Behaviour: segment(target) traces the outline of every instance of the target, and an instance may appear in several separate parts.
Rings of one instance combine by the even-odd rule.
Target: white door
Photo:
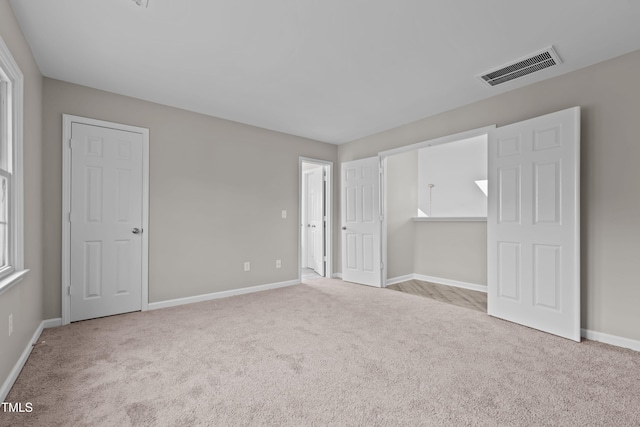
[[[342,262],[343,280],[351,282],[382,287],[381,242],[380,165],[379,156],[365,159],[342,163]]]
[[[308,267],[316,271],[319,275],[324,276],[324,196],[323,188],[324,186],[324,167],[319,167],[307,173],[306,178],[307,188],[306,188],[307,240],[308,247],[307,252],[308,258],[307,263]]]
[[[142,298],[142,231],[143,134],[73,122],[71,129],[71,182],[70,249],[70,320],[75,321],[140,310]]]
[[[488,243],[488,314],[580,342],[579,159],[579,145],[580,108],[576,107],[503,127],[490,132],[489,146]]]

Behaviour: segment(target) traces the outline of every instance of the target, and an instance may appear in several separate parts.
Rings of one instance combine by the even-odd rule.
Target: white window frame
[[[24,229],[23,202],[24,198],[23,175],[23,96],[24,76],[2,38],[0,36],[0,79],[7,82],[6,105],[2,114],[6,114],[9,126],[6,140],[7,150],[10,154],[7,167],[11,174],[9,185],[8,222],[8,259],[9,267],[0,271],[0,295],[20,281],[28,271],[24,267]]]

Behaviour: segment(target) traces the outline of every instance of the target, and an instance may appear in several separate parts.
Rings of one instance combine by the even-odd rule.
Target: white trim
[[[417,280],[450,286],[466,289],[487,293],[487,286],[484,285],[466,282],[443,278],[419,274],[414,273],[387,279],[385,286],[399,283],[410,280]]]
[[[581,336],[589,340],[600,342],[612,345],[619,347],[631,349],[636,351],[640,351],[640,341],[604,333],[581,328]]]
[[[146,128],[137,128],[142,130],[143,140],[143,167],[142,174],[143,178],[142,187],[142,226],[143,232],[141,237],[142,239],[142,282],[141,311],[148,311],[149,295],[149,239],[150,231],[149,220],[150,198],[150,192],[149,188],[150,182],[150,170],[149,149],[150,131]]]
[[[62,325],[70,324],[70,296],[65,292],[70,283],[70,231],[69,214],[71,206],[71,149],[68,142],[71,138],[71,131],[72,123],[80,123],[142,134],[143,157],[142,210],[142,262],[142,278],[141,311],[148,311],[149,282],[148,278],[149,228],[149,129],[140,127],[110,122],[67,114],[63,114],[63,133],[62,137],[63,157],[62,233],[62,279],[61,283],[62,313]]]
[[[492,130],[496,128],[496,124],[479,128],[465,131],[425,141],[412,144],[389,150],[383,151],[378,153],[379,156],[384,157],[397,154],[428,147],[475,137],[487,134]]]
[[[62,319],[60,318],[54,318],[50,319],[47,319],[42,322],[43,326],[43,329],[45,329],[57,327],[62,326]]]
[[[327,218],[325,230],[325,238],[326,256],[325,273],[324,277],[328,278],[332,277],[333,267],[333,178],[333,162],[324,160],[316,159],[300,156],[299,160],[298,186],[299,184],[298,200],[298,280],[302,282],[302,220],[303,184],[303,176],[302,163],[309,163],[324,166],[326,175],[325,209],[327,213]]]
[[[380,157],[381,190],[380,201],[382,216],[380,227],[381,227],[381,261],[382,265],[381,272],[381,283],[380,287],[386,287],[386,280],[388,273],[388,224],[387,220],[388,216],[388,205],[387,201],[388,187],[387,171],[388,165],[388,157]]]
[[[289,281],[255,286],[217,292],[206,294],[163,301],[151,303],[148,304],[148,310],[152,310],[183,305],[223,298],[257,292],[300,284],[300,280],[289,280]]]
[[[24,75],[1,36],[0,38],[0,65],[10,81],[11,91],[8,95],[10,99],[7,107],[10,112],[12,120],[12,130],[10,143],[13,156],[11,173],[12,177],[11,196],[9,217],[10,221],[9,236],[11,248],[10,255],[10,264],[15,273],[22,274],[15,278],[15,274],[5,278],[2,288],[6,290],[15,285],[26,272],[24,268],[24,198],[23,127]],[[12,276],[14,280],[6,280]]]
[[[414,279],[424,281],[461,288],[466,289],[487,293],[487,286],[479,284],[472,283],[437,277],[418,274],[414,274]]]
[[[385,283],[385,287],[388,286],[400,283],[414,279],[414,274],[409,274],[401,276],[400,276],[393,278],[387,279]]]
[[[25,364],[34,346],[37,342],[43,330],[44,329],[52,327],[59,326],[61,322],[60,318],[56,319],[52,319],[44,320],[39,324],[30,340],[28,341],[27,345],[16,363],[5,380],[0,389],[0,402],[3,402],[6,398]]]
[[[342,274],[341,272],[337,272],[333,274],[332,277],[333,278],[337,279],[342,280]]]
[[[16,284],[20,282],[29,270],[27,269],[25,270],[21,270],[17,272],[14,272],[8,276],[3,278],[0,282],[0,295],[2,294],[11,288]]]
[[[412,218],[412,222],[487,222],[487,217],[416,217]]]

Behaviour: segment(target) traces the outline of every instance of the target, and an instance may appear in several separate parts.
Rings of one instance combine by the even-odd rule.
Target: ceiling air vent
[[[478,76],[482,81],[491,86],[495,86],[547,68],[559,65],[561,61],[553,47],[549,47],[541,51],[535,53],[517,61],[497,68]]]

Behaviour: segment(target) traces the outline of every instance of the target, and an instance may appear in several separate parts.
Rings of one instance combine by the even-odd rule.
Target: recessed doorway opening
[[[332,273],[331,213],[332,209],[331,199],[332,179],[332,163],[314,159],[300,158],[300,197],[299,214],[300,222],[299,245],[299,272],[300,280],[310,280],[323,277],[331,277]]]

